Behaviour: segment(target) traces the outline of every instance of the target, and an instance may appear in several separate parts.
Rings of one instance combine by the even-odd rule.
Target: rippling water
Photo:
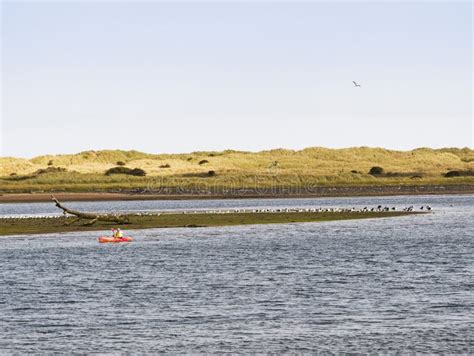
[[[8,237],[0,238],[0,351],[26,353],[79,352],[173,352],[177,353],[216,352],[315,352],[320,351],[473,353],[473,272],[474,196],[414,197],[240,201],[76,203],[75,207],[88,205],[105,210],[121,204],[133,204],[132,209],[161,209],[167,204],[188,204],[185,208],[214,208],[234,206],[327,206],[394,205],[431,204],[435,212],[429,215],[357,221],[190,229],[159,229],[130,232],[136,241],[130,244],[100,245],[96,242],[97,232]],[[0,205],[1,214],[30,214],[41,205],[15,204],[15,212],[8,204]]]

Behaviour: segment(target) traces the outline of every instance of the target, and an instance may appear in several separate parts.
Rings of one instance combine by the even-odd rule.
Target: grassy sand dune
[[[0,192],[58,191],[98,191],[135,189],[158,190],[169,187],[197,190],[234,188],[238,189],[251,188],[306,186],[321,185],[344,185],[445,184],[474,184],[474,177],[468,175],[450,178],[443,177],[448,171],[470,172],[474,171],[474,151],[467,148],[462,149],[454,148],[436,149],[422,148],[409,151],[397,151],[364,147],[341,149],[331,149],[314,147],[297,151],[284,149],[280,149],[258,152],[223,151],[219,152],[197,152],[186,154],[150,154],[134,151],[89,151],[71,155],[54,155],[42,156],[31,159],[0,158]],[[129,168],[142,168],[146,173],[146,177],[137,177],[126,175],[104,176],[107,170],[118,165],[123,165]],[[384,168],[384,174],[376,176],[367,173],[374,165]]]

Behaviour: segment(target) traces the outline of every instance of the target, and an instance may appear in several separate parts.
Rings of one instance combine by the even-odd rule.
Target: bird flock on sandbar
[[[253,213],[257,214],[262,213],[358,213],[381,212],[399,211],[404,212],[425,211],[431,211],[432,207],[428,205],[421,205],[418,210],[413,206],[401,208],[378,205],[377,207],[349,208],[331,208],[325,207],[313,208],[276,208],[232,209],[194,210],[190,210],[151,212],[123,213],[123,214],[138,216],[158,216],[164,214],[226,214]],[[59,215],[1,215],[0,219],[55,219],[64,217],[63,213]]]
[[[394,206],[391,207],[379,205],[380,206],[369,208],[370,207],[356,208],[355,207],[349,208],[274,208],[248,209],[211,210],[204,210],[182,211],[178,212],[182,214],[197,214],[201,213],[214,214],[224,214],[247,213],[349,213],[353,212],[357,213],[372,212],[386,212],[393,211],[412,212],[416,210],[414,206],[410,206],[399,209]],[[430,211],[432,210],[431,206],[427,205],[419,208],[421,211],[425,210]],[[172,213],[176,214],[177,212],[165,212],[168,213]]]

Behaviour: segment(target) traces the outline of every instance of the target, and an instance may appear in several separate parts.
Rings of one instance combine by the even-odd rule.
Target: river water
[[[70,353],[165,352],[169,353],[370,352],[472,353],[474,324],[473,272],[474,196],[406,196],[401,197],[270,200],[235,200],[213,201],[69,203],[73,207],[88,210],[153,210],[273,207],[366,206],[386,205],[391,206],[432,205],[433,214],[353,221],[209,228],[155,229],[129,232],[135,239],[134,243],[98,245],[97,232],[5,237],[0,239],[0,353]],[[55,213],[50,204],[1,204],[0,215]]]

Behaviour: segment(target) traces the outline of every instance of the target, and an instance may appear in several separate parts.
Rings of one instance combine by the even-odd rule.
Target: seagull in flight
[[[353,81],[354,87],[360,87],[362,86],[355,81]]]

